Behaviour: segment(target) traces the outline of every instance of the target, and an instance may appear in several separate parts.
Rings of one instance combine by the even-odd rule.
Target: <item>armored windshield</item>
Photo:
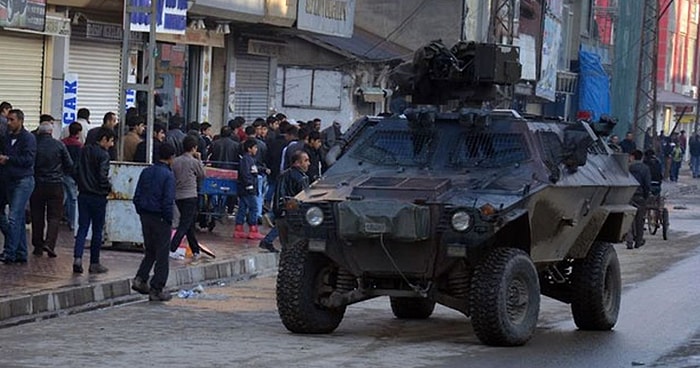
[[[365,163],[382,166],[421,167],[429,166],[435,168],[472,168],[476,167],[491,168],[505,167],[528,160],[530,156],[525,139],[519,131],[513,129],[514,125],[512,121],[494,121],[489,127],[478,129],[467,127],[454,120],[438,120],[431,129],[416,130],[411,128],[405,120],[391,119],[379,123],[363,132],[362,137],[351,151],[350,156]]]

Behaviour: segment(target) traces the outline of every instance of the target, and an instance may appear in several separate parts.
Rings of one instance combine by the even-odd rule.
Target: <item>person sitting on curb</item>
[[[164,290],[168,278],[169,270],[170,236],[173,217],[173,204],[175,200],[175,177],[170,168],[176,149],[168,143],[163,143],[159,148],[159,160],[142,172],[137,183],[133,200],[136,211],[140,217],[144,241],[144,255],[132,284],[132,289],[142,294],[149,294],[149,301],[167,301],[171,299],[171,295]],[[148,285],[149,275],[152,268],[154,273]]]

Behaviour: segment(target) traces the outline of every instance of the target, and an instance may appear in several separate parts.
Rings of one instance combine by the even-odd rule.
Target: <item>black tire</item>
[[[477,336],[484,344],[499,346],[517,346],[525,344],[533,335],[536,327],[540,305],[540,288],[538,274],[529,256],[523,250],[512,248],[497,248],[486,256],[475,269],[470,286],[470,310],[472,325]]]
[[[400,319],[428,319],[432,314],[435,307],[435,301],[425,298],[401,297],[390,297],[391,308],[394,316]]]
[[[572,291],[573,299],[571,305],[571,309],[575,324],[580,330],[611,330],[616,323],[618,316],[622,291],[620,265],[614,248],[611,244],[603,242],[595,242],[584,259],[576,260],[573,266],[572,277]]]
[[[664,240],[668,240],[668,230],[670,225],[669,218],[669,213],[668,211],[665,207],[662,212],[662,235]]]
[[[345,312],[345,307],[329,309],[318,303],[319,297],[329,294],[334,289],[335,277],[337,271],[332,262],[322,255],[306,252],[306,244],[302,242],[284,247],[281,252],[276,287],[278,313],[285,327],[293,333],[312,334],[322,334],[329,333],[335,330],[342,320]]]

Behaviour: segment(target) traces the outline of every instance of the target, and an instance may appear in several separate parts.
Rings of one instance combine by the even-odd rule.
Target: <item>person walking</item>
[[[70,171],[70,174],[63,175],[64,201],[64,215],[67,219],[69,230],[74,231],[76,227],[76,214],[78,190],[77,183],[77,166],[83,146],[83,144],[79,139],[79,135],[83,128],[80,123],[74,122],[69,125],[70,136],[63,139],[62,140],[68,151],[73,162],[73,167]]]
[[[688,144],[689,154],[690,152],[691,169],[693,178],[697,178],[700,177],[700,134],[695,133],[690,139]]]
[[[671,143],[672,150],[671,153],[671,161],[670,182],[678,182],[679,172],[682,164],[683,156],[683,152],[679,144]]]
[[[6,224],[0,224],[6,230],[7,236],[5,240],[4,251],[0,260],[6,264],[18,263],[23,264],[27,262],[27,249],[25,209],[35,186],[34,173],[35,158],[37,149],[35,136],[24,128],[24,114],[22,110],[12,108],[7,115],[8,129],[4,150],[0,156],[0,164],[3,168],[3,176],[6,185],[5,190],[6,199],[9,205],[9,211]]]
[[[63,183],[63,177],[70,174],[73,167],[73,161],[64,143],[52,137],[53,129],[53,123],[39,125],[37,132],[37,149],[35,161],[35,171],[34,176],[36,185],[30,199],[30,205],[33,253],[36,256],[42,256],[45,251],[51,259],[56,257],[55,248],[58,236],[59,226],[63,213],[63,202],[64,198]],[[44,236],[45,225],[46,223],[46,236]]]
[[[649,167],[643,163],[643,153],[639,150],[635,150],[630,155],[630,162],[629,171],[640,184],[632,197],[631,204],[638,209],[634,218],[632,227],[627,235],[626,241],[627,249],[639,248],[643,246],[645,242],[643,237],[644,235],[644,219],[646,212],[646,202],[651,190],[651,175]]]
[[[173,163],[175,150],[172,145],[165,143],[159,147],[157,162],[143,170],[138,180],[133,200],[136,211],[140,217],[144,241],[144,255],[132,284],[132,289],[142,294],[149,294],[149,301],[167,301],[171,299],[171,295],[164,290],[168,278],[169,272],[170,232],[173,219],[173,201],[175,200],[176,180],[169,166]],[[152,268],[154,276],[148,280]]]
[[[90,260],[89,273],[105,273],[109,270],[100,263],[100,251],[102,244],[103,229],[105,222],[107,196],[111,190],[111,184],[108,177],[110,160],[108,151],[114,144],[115,134],[113,130],[101,127],[96,136],[96,143],[88,144],[83,148],[79,161],[77,175],[77,182],[79,190],[78,201],[79,214],[78,219],[78,230],[75,238],[73,270],[74,273],[83,273],[82,258],[88,230],[92,224],[92,231],[90,247]]]
[[[197,151],[199,142],[196,136],[188,135],[183,139],[183,147],[184,151],[181,155],[174,159],[171,166],[175,179],[175,203],[180,214],[178,226],[170,244],[170,251],[175,252],[186,234],[189,246],[194,258],[198,258],[200,254],[200,250],[196,236],[195,226],[198,204],[198,193],[197,191],[198,183],[202,181],[205,175],[203,165],[201,161],[201,154]]]
[[[244,153],[241,158],[240,167],[238,171],[237,187],[237,191],[239,198],[239,206],[236,214],[234,236],[236,238],[245,238],[259,240],[265,237],[259,233],[258,224],[257,209],[258,183],[257,179],[258,173],[258,167],[254,158],[257,152],[257,140],[253,139],[248,139],[243,144]],[[243,225],[247,218],[249,227],[249,231],[246,236]]]
[[[284,203],[285,199],[295,196],[309,186],[309,179],[306,173],[308,171],[310,164],[309,156],[305,151],[301,150],[295,153],[292,157],[291,167],[280,174],[273,201],[273,210],[276,221],[276,225],[260,242],[259,247],[270,252],[279,252],[274,247],[273,243],[274,239],[281,235],[280,239],[283,247],[287,241],[286,232],[285,208]]]

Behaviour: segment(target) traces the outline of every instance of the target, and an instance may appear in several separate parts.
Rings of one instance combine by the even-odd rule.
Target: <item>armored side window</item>
[[[548,163],[555,165],[559,164],[563,158],[562,154],[563,154],[562,142],[561,141],[559,135],[554,132],[546,131],[539,131],[537,135],[540,141],[543,152],[543,159]]]

